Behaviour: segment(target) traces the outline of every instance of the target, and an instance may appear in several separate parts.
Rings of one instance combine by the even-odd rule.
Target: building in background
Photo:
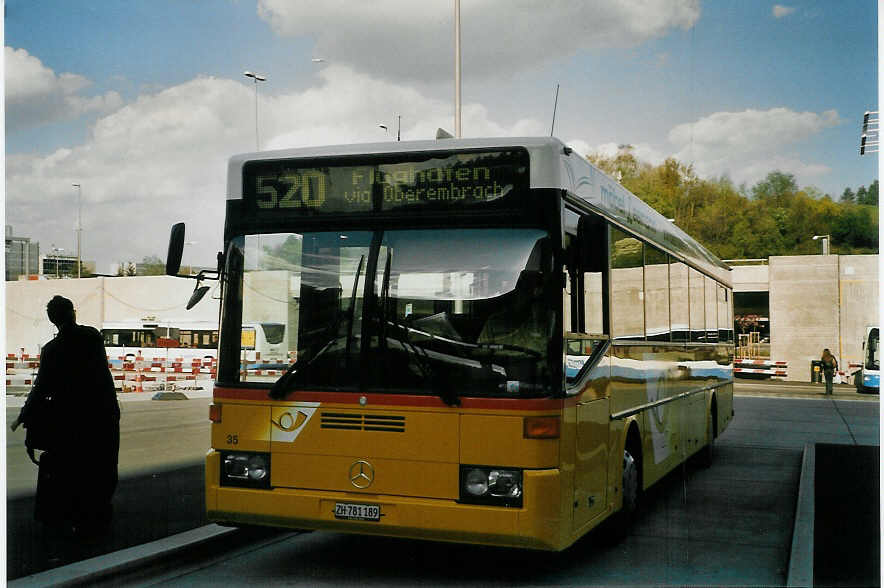
[[[39,272],[39,242],[32,242],[30,238],[13,236],[13,228],[10,224],[5,226],[5,234],[6,253],[5,262],[5,277],[7,281],[20,279],[20,277],[36,276]]]
[[[734,291],[734,307],[735,329],[740,343],[742,334],[757,332],[760,340],[756,350],[760,359],[784,362],[788,365],[788,380],[811,381],[811,362],[820,359],[823,348],[829,348],[838,360],[840,370],[848,376],[859,369],[863,356],[863,341],[868,327],[879,325],[879,255],[803,255],[799,256],[775,256],[759,260],[731,260]]]
[[[41,278],[46,279],[77,278],[77,255],[67,255],[59,251],[55,251],[51,253],[39,257],[39,273]],[[94,261],[82,260],[81,275],[87,277],[95,273],[95,265]]]
[[[859,370],[864,354],[863,344],[868,328],[879,324],[879,255],[807,255],[772,257],[762,260],[733,260],[734,326],[738,335],[758,332],[759,343],[752,353],[770,360],[786,362],[788,366],[786,380],[811,382],[812,361],[819,360],[823,348],[828,348],[836,355],[842,371],[847,375]],[[53,329],[45,314],[45,305],[54,294],[61,294],[73,300],[81,323],[101,328],[110,323],[128,321],[149,321],[170,325],[200,322],[217,326],[220,291],[216,282],[210,284],[213,292],[190,311],[185,308],[193,290],[194,280],[164,276],[127,277],[100,277],[77,280],[10,282],[6,286],[7,318],[6,349],[25,349],[27,353],[37,354],[41,345],[51,338]],[[269,272],[260,278],[267,281],[250,287],[273,294],[267,300],[276,301],[299,296],[301,279],[278,272]],[[262,321],[261,308],[251,309],[257,322]],[[59,274],[66,269],[59,257]],[[50,273],[54,258],[48,255]],[[75,269],[75,256],[68,267]]]

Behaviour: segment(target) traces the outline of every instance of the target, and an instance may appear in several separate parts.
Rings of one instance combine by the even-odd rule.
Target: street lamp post
[[[397,141],[401,141],[401,115],[397,115],[398,120],[397,131]],[[379,128],[385,129],[385,133],[389,131],[387,125],[382,124],[378,124]]]
[[[81,185],[78,183],[73,183],[72,186],[78,188],[78,214],[77,237],[77,278],[81,278],[81,234],[82,230],[81,221],[81,212],[82,208],[81,203]]]
[[[811,238],[814,240],[822,240],[822,255],[829,255],[830,235],[815,235]]]
[[[460,0],[454,0],[455,39],[455,135],[458,139],[462,137],[461,117],[461,45]]]
[[[55,264],[55,268],[56,278],[59,279],[59,269],[58,265],[59,261],[59,255],[65,250],[62,248],[58,248],[53,244],[51,247]],[[44,267],[44,274],[45,272],[45,265]]]
[[[244,76],[254,79],[255,93],[255,122],[256,144],[256,150],[260,151],[259,141],[258,118],[258,83],[259,81],[263,82],[267,80],[266,76],[261,75],[250,71],[245,71]]]

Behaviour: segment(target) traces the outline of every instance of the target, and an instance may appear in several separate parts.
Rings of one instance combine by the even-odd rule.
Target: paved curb
[[[114,575],[124,573],[162,559],[172,557],[176,554],[204,543],[237,532],[236,528],[222,527],[213,523],[205,526],[145,544],[99,556],[14,580],[7,585],[11,587],[21,587],[66,586],[97,582]]]
[[[767,396],[781,398],[793,398],[831,400],[848,400],[872,402],[880,402],[879,394],[861,394],[856,391],[855,387],[847,385],[834,385],[833,395],[826,395],[824,386],[803,382],[757,381],[734,380],[734,395],[739,396]],[[777,387],[780,391],[774,391]]]
[[[814,548],[815,485],[815,444],[805,444],[804,448],[801,472],[793,532],[789,566],[786,585],[792,587],[813,586]]]

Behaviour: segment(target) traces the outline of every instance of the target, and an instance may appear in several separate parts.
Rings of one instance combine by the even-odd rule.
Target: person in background
[[[835,372],[838,367],[838,363],[835,357],[831,354],[830,349],[826,348],[823,351],[821,359],[825,382],[825,394],[829,395],[833,394],[833,380]]]
[[[13,432],[22,423],[26,428],[48,425],[51,434],[41,456],[35,517],[46,525],[75,536],[91,536],[107,528],[112,516],[112,498],[118,482],[119,425],[120,411],[112,376],[108,367],[102,336],[95,328],[77,324],[73,302],[61,296],[55,296],[47,305],[48,318],[58,329],[57,335],[43,347],[37,379],[19,415],[12,425]]]

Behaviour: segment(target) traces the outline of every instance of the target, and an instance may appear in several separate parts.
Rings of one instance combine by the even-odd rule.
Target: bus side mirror
[[[197,304],[198,304],[208,291],[211,288],[208,286],[200,286],[197,284],[186,306],[186,310],[190,310]]]
[[[593,215],[581,217],[578,224],[578,244],[577,255],[579,259],[579,265],[583,272],[607,272],[608,256],[608,234],[606,221],[600,217]]]
[[[165,271],[167,275],[175,276],[179,273],[183,252],[185,233],[185,223],[178,223],[172,226],[169,243],[168,251],[166,261],[166,267]]]

